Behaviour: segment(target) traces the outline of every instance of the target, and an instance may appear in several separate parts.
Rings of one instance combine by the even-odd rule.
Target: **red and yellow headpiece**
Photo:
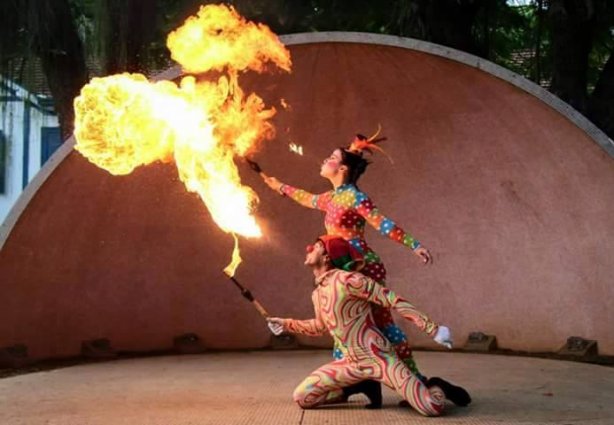
[[[393,162],[390,156],[380,147],[376,144],[388,139],[385,137],[378,137],[381,131],[381,127],[382,126],[378,125],[378,129],[375,134],[368,138],[361,134],[357,134],[353,141],[347,149],[350,152],[358,155],[362,155],[364,151],[373,154],[373,150],[379,151],[387,156],[391,162]]]

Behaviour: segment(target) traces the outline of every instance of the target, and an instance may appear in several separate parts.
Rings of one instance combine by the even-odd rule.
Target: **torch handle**
[[[244,158],[252,170],[259,174],[262,179],[265,180],[269,177],[263,172],[263,171],[258,163],[254,161],[247,158]]]
[[[246,158],[245,159],[245,160],[248,164],[252,170],[259,174],[264,178],[265,176],[262,169],[258,163],[250,159]]]
[[[258,301],[254,299],[252,302],[255,307],[262,316],[266,319],[270,317],[269,313],[267,311]]]
[[[230,276],[230,280],[240,289],[242,296],[252,303],[261,315],[266,319],[270,316],[266,309],[260,304],[258,300],[255,299],[250,290],[242,286],[234,277]]]

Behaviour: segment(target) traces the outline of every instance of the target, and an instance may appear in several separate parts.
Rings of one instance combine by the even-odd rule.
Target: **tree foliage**
[[[357,31],[389,34],[417,38],[448,46],[487,58],[524,76],[549,89],[592,119],[612,137],[614,133],[614,58],[614,2],[609,0],[387,0],[232,0],[228,2],[247,18],[265,23],[279,34],[316,31]],[[149,73],[169,66],[170,60],[165,44],[166,35],[204,4],[218,2],[187,0],[3,0],[0,4],[0,63],[2,74],[18,81],[23,78],[24,64],[40,60],[57,107],[65,134],[69,134],[72,121],[67,111],[72,108],[72,99],[89,74],[107,74],[125,71]],[[67,88],[58,87],[57,74],[74,80]]]

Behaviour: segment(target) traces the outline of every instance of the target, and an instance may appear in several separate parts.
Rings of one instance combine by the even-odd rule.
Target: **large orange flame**
[[[211,70],[224,70],[230,67],[235,70],[242,71],[249,69],[260,72],[264,70],[265,63],[270,62],[289,72],[291,63],[288,51],[267,26],[246,21],[231,7],[219,5],[201,7],[197,15],[187,19],[183,26],[169,34],[167,45],[172,53],[172,58],[183,66],[185,70],[191,73],[199,73]]]
[[[291,67],[289,52],[272,32],[264,25],[248,22],[231,7],[220,5],[202,6],[198,13],[169,35],[167,43],[173,57],[187,72],[201,73],[213,70],[223,72],[215,81],[199,81],[193,76],[185,76],[178,85],[169,81],[153,83],[141,74],[123,74],[94,79],[82,89],[80,96],[75,99],[75,125],[76,149],[93,163],[115,175],[130,174],[136,167],[158,161],[174,161],[187,189],[198,194],[209,210],[214,220],[223,231],[248,237],[260,237],[261,231],[252,212],[258,200],[254,191],[241,183],[234,157],[246,155],[255,150],[261,141],[274,138],[275,130],[269,120],[276,112],[273,107],[267,109],[262,99],[254,93],[246,95],[239,85],[239,72],[250,70],[263,72],[268,62],[286,71]],[[237,236],[232,260],[226,271],[231,276],[240,262]]]

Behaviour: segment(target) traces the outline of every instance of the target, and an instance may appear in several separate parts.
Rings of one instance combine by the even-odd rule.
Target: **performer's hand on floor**
[[[434,339],[434,341],[448,348],[449,349],[451,349],[453,343],[450,329],[448,327],[440,325],[436,334],[433,339]]]
[[[415,254],[420,257],[422,261],[425,265],[433,262],[433,260],[432,256],[428,250],[424,247],[421,246],[413,250],[414,254]]]
[[[283,323],[283,319],[274,317],[272,318],[267,318],[267,324],[270,330],[273,334],[277,336],[284,332]]]

